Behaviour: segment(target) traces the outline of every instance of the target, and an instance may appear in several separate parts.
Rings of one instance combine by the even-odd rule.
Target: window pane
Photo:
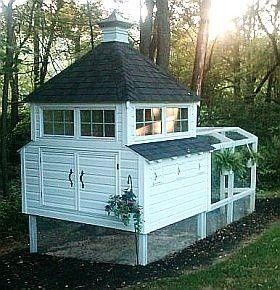
[[[93,128],[92,136],[101,137],[103,137],[103,125],[101,124],[99,125],[95,124],[94,123]]]
[[[152,121],[152,110],[150,109],[145,109],[145,121]]]
[[[153,120],[156,121],[161,121],[162,117],[161,116],[161,109],[159,108],[154,108],[152,109],[153,115]]]
[[[44,122],[44,134],[53,134],[53,123],[51,122]]]
[[[66,123],[65,126],[65,135],[68,135],[73,136],[74,134],[74,123]]]
[[[80,110],[81,122],[90,123],[91,121],[91,111],[87,110],[82,110],[81,112]]]
[[[145,135],[152,135],[153,133],[153,123],[149,123],[145,125]]]
[[[84,124],[81,124],[81,135],[84,136],[91,136],[91,125],[86,123],[87,124],[82,123]]]
[[[144,110],[142,109],[137,109],[136,112],[136,122],[143,122],[144,121],[143,116]]]
[[[105,110],[104,113],[105,123],[115,123],[115,114],[114,110]]]
[[[173,133],[174,131],[174,121],[169,121],[171,122],[167,122],[167,133]]]
[[[140,123],[136,124],[136,135],[139,136],[144,136],[145,134],[145,130],[144,123]]]
[[[64,123],[54,123],[54,135],[64,135]]]
[[[181,111],[181,119],[188,119],[188,109],[186,108],[182,108]]]
[[[53,120],[53,111],[49,110],[44,110],[43,113],[43,118],[44,122],[52,122]]]
[[[154,122],[153,125],[153,134],[161,134],[162,132],[162,122]]]
[[[174,124],[174,132],[180,132],[181,130],[180,125],[181,127],[181,122],[179,121],[175,121]]]
[[[185,121],[181,121],[181,123],[182,129],[181,127],[182,131],[183,132],[189,131],[188,130],[188,121],[187,120]]]
[[[64,112],[65,122],[70,122],[68,123],[74,122],[74,111],[72,110],[65,110]]]
[[[105,136],[108,137],[114,137],[115,135],[115,125],[105,125]]]
[[[52,111],[54,112],[54,121],[57,122],[62,122],[64,121],[63,112],[62,110],[56,110]]]
[[[103,123],[103,110],[93,110],[92,113],[92,122],[95,123]]]

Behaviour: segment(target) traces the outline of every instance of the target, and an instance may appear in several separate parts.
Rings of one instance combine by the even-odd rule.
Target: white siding
[[[41,138],[40,140],[30,143],[22,149],[23,167],[22,167],[24,179],[23,184],[24,207],[23,212],[29,214],[38,215],[97,225],[129,230],[133,231],[133,227],[125,227],[112,216],[108,217],[104,209],[109,195],[115,193],[114,188],[120,191],[127,187],[127,180],[129,173],[132,177],[134,193],[142,200],[141,194],[139,190],[139,171],[138,166],[139,156],[118,142],[96,142],[93,140],[53,140],[46,138]],[[84,178],[86,191],[77,193],[81,195],[79,200],[78,196],[76,200],[77,205],[73,206],[73,195],[69,196],[69,191],[61,186],[65,184],[69,187],[68,173],[69,168],[64,173],[66,159],[56,155],[55,158],[43,154],[42,163],[40,163],[40,153],[51,151],[69,154],[74,154],[78,160],[76,173],[72,175],[77,185],[80,186],[79,176],[82,168],[85,172]],[[115,187],[114,184],[114,177],[112,177],[112,159],[110,159],[115,153],[118,157],[119,169]],[[40,172],[47,173],[47,182],[51,185],[58,186],[60,190],[50,192],[48,188],[42,186],[43,191],[41,194],[41,185],[46,185],[44,180],[41,176]],[[93,175],[97,172],[105,176],[105,182],[101,182],[100,177]],[[89,179],[90,175],[95,180],[93,186]],[[92,169],[85,164],[92,162]],[[106,197],[101,193],[105,191],[107,193]],[[93,157],[102,156],[102,159]],[[84,158],[79,160],[79,155]]]
[[[209,180],[211,172],[210,153],[206,153],[199,155],[192,155],[188,157],[182,157],[172,160],[173,159],[164,160],[159,163],[150,163],[146,162],[145,169],[145,208],[146,220],[145,231],[150,232],[207,210],[209,205],[208,201],[210,194]]]

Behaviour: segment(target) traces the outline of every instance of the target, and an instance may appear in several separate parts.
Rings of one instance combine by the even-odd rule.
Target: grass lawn
[[[175,278],[166,278],[142,285],[138,288],[131,288],[134,289],[140,289],[144,287],[150,289],[223,289],[280,289],[280,221],[275,223],[253,242],[243,248],[228,259],[214,265],[208,268],[189,274],[182,275]]]

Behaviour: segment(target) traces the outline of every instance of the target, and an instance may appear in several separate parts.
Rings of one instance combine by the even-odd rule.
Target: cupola
[[[130,23],[114,10],[112,14],[106,19],[103,20],[99,22],[99,25],[102,30],[102,42],[110,42],[115,41],[119,42],[128,43],[128,29],[133,25]]]

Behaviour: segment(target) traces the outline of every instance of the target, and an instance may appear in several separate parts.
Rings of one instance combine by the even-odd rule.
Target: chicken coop
[[[129,44],[128,37],[129,24],[114,12],[110,17],[100,22],[103,38],[99,45],[29,95],[27,99],[31,109],[31,141],[21,149],[22,184],[22,212],[29,216],[30,252],[43,252],[53,255],[82,258],[94,261],[145,265],[184,248],[198,240],[210,235],[218,229],[251,213],[254,209],[256,178],[256,165],[254,157],[257,150],[257,137],[239,127],[197,128],[197,108],[201,101],[196,94],[180,84],[171,76],[158,67]],[[136,233],[133,221],[124,224],[114,213],[108,214],[108,202],[128,191],[133,194],[141,225]]]

